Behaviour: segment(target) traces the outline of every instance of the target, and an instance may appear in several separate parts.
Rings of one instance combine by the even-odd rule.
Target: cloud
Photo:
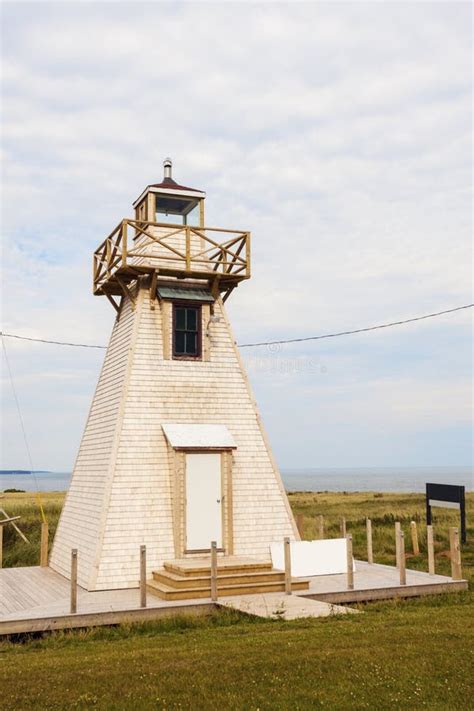
[[[253,278],[233,293],[228,306],[239,342],[359,327],[452,306],[468,301],[471,288],[471,67],[470,6],[464,3],[307,3],[275,4],[111,3],[7,4],[4,8],[3,137],[4,329],[24,334],[105,343],[114,317],[109,306],[90,294],[90,254],[122,217],[131,214],[131,204],[146,184],[161,178],[163,157],[172,154],[177,179],[207,190],[207,224],[253,230]],[[35,433],[33,446],[41,452],[41,466],[67,468],[73,460],[75,444],[101,358],[74,350],[53,357],[51,350],[10,344],[18,378],[29,377],[22,399],[26,410],[36,411],[39,392],[44,406],[43,428],[57,426],[49,404],[56,400],[50,383],[64,378],[69,395],[60,403],[72,416],[59,453]],[[464,382],[438,362],[432,375],[389,377],[398,360],[416,362],[416,344],[407,337],[400,352],[376,351],[371,362],[385,370],[376,381],[364,372],[366,390],[383,398],[403,392],[410,401],[427,403],[441,376],[450,411],[440,408],[444,395],[434,399],[438,414],[432,423],[434,452],[444,440],[439,433],[445,423],[446,441],[452,441],[452,422],[464,422],[462,392],[468,389],[466,364],[470,363],[467,315],[459,316],[456,346],[463,355]],[[258,369],[251,374],[274,434],[287,426],[278,403],[297,394],[296,406],[315,422],[321,413],[307,405],[312,386],[303,373],[273,378],[278,387],[271,389]],[[347,412],[364,399],[364,388],[351,388],[350,343],[344,377],[332,380],[326,397],[334,431],[342,425],[330,403],[344,401]],[[408,406],[397,424],[375,403],[371,411],[399,433],[401,458],[412,456],[413,448],[403,454],[403,435],[417,426]],[[438,327],[412,326],[409,334],[424,334],[435,353],[451,331],[447,320]],[[281,455],[289,462],[300,451],[315,464],[296,430],[286,431]],[[360,457],[372,450],[371,418],[359,427]],[[16,436],[8,429],[6,462],[16,467],[22,447],[9,448]],[[464,439],[459,462],[467,461],[469,442]]]

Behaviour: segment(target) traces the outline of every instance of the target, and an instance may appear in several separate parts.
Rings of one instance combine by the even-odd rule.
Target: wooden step
[[[233,574],[272,571],[272,566],[271,562],[261,561],[249,559],[224,558],[218,558],[217,565],[219,574]],[[190,559],[169,561],[165,561],[163,565],[166,570],[176,575],[188,577],[201,577],[204,575],[210,575],[210,558]]]
[[[228,574],[227,569],[225,573],[219,572],[218,578],[219,584],[226,585],[244,585],[257,583],[276,582],[284,582],[284,572],[276,570],[267,569],[248,572],[248,568],[243,571]],[[154,580],[169,587],[179,589],[202,588],[210,586],[210,569],[205,575],[187,576],[178,575],[164,568],[163,570],[153,571],[152,575]]]
[[[187,599],[210,598],[210,585],[204,586],[205,587],[177,589],[155,580],[149,580],[147,583],[147,589],[149,593],[154,594],[165,600],[176,600]],[[218,592],[220,597],[225,597],[235,595],[258,594],[276,592],[284,592],[285,588],[284,582],[277,581],[275,582],[269,582],[248,584],[226,585],[222,585],[218,583]],[[292,591],[308,590],[309,586],[309,581],[304,579],[294,579],[292,582]]]

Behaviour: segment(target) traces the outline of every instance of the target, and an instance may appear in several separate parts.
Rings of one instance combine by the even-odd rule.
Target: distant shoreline
[[[285,489],[290,492],[361,492],[424,493],[426,482],[459,484],[465,486],[466,491],[474,491],[474,471],[472,467],[466,466],[426,467],[365,467],[343,468],[282,468],[281,472]],[[18,469],[0,470],[0,491],[12,488],[33,492],[38,489],[43,492],[66,491],[69,487],[72,472],[57,472],[37,469],[33,474],[25,470]]]

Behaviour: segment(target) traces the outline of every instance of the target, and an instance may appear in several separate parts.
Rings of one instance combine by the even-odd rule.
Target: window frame
[[[172,301],[172,331],[171,335],[172,341],[172,360],[202,361],[202,304],[194,301],[181,300]],[[176,308],[180,307],[197,309],[197,354],[193,355],[176,353],[175,346],[176,316]]]

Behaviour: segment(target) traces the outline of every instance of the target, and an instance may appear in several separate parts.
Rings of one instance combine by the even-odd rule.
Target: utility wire
[[[250,343],[238,345],[241,348],[292,343],[296,343],[310,341],[332,338],[377,330],[405,324],[435,317],[451,313],[465,309],[472,308],[474,304],[469,304],[458,307],[407,319],[358,329],[321,335],[282,340],[278,340]]]
[[[315,336],[303,337],[291,339],[277,340],[242,344],[238,344],[240,348],[249,347],[293,343],[330,338],[382,329],[435,317],[474,307],[474,304],[468,304],[462,306],[407,319],[369,327]],[[13,338],[30,341],[64,346],[103,349],[107,347],[103,345],[75,343],[28,337],[0,332],[3,337]]]
[[[253,347],[282,344],[295,343],[332,338],[383,329],[436,317],[467,309],[472,308],[474,304],[471,303],[466,305],[407,319],[358,329],[313,336],[290,339],[268,341],[251,343],[236,344],[241,348]],[[2,337],[64,346],[103,349],[107,347],[102,345],[75,343],[35,338],[0,332]]]
[[[10,381],[19,419],[30,466],[30,475],[33,475],[35,481],[37,501],[39,506],[43,523],[47,523],[46,517],[39,492],[38,482],[32,460],[31,453],[25,428],[20,406],[15,387],[9,360],[3,334],[2,334],[2,345]]]
[[[108,346],[98,345],[66,342],[36,338],[22,336],[15,334],[11,334],[0,332],[0,335],[3,337],[36,342],[58,345],[74,347],[92,348],[99,349],[104,349]]]

